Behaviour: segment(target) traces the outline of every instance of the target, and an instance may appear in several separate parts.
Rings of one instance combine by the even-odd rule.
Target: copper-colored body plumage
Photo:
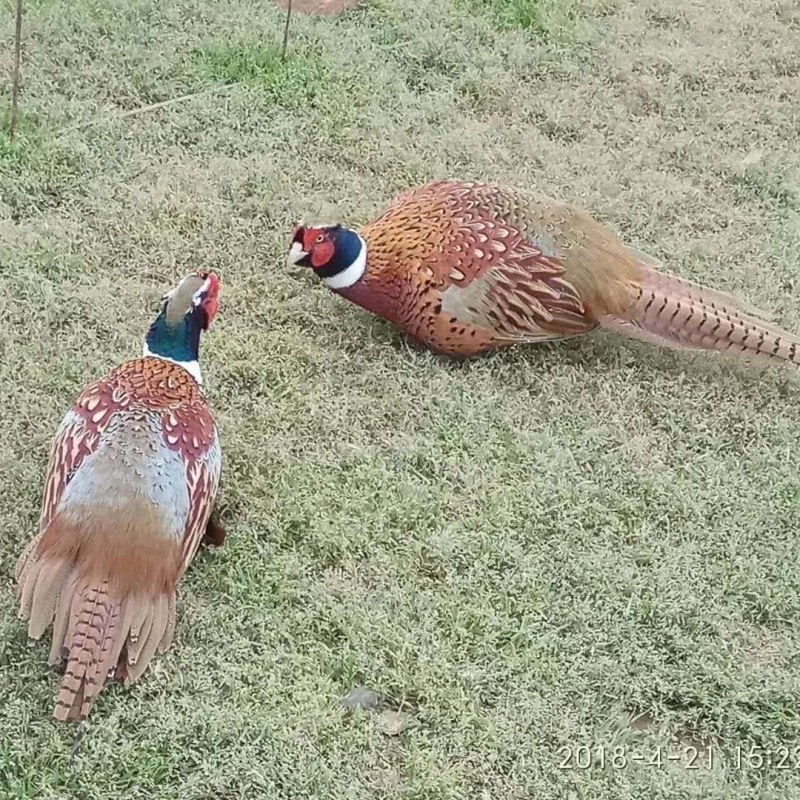
[[[181,366],[159,358],[147,357],[126,363],[104,378],[87,386],[63,421],[51,452],[38,533],[18,561],[16,574],[21,615],[29,621],[29,636],[39,639],[52,622],[51,664],[67,663],[53,716],[60,720],[86,718],[95,699],[111,676],[130,684],[143,673],[155,651],[164,652],[172,640],[175,622],[176,586],[193,557],[207,528],[220,475],[220,452],[215,422],[195,379]],[[225,534],[214,524],[208,538],[220,543]]]
[[[367,269],[361,281],[337,291],[355,303],[386,318],[435,351],[455,356],[469,356],[501,346],[575,336],[601,326],[638,338],[677,347],[737,352],[750,356],[784,360],[800,367],[800,339],[743,310],[732,297],[664,273],[653,259],[624,245],[615,233],[586,214],[524,192],[491,185],[441,181],[407,191],[393,201],[385,213],[359,230],[368,247]]]

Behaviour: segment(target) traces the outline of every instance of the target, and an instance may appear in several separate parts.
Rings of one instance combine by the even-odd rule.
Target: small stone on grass
[[[384,710],[380,715],[378,719],[378,726],[383,733],[390,736],[396,736],[401,734],[408,726],[411,717],[408,713],[400,711]]]

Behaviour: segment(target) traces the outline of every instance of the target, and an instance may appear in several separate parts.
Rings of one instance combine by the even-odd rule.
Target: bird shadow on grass
[[[352,318],[348,324],[353,329],[352,348],[346,347],[354,355],[362,351],[365,338],[407,353],[415,358],[430,358],[444,369],[456,373],[471,371],[478,364],[495,363],[504,367],[528,369],[544,373],[551,372],[555,365],[562,367],[590,368],[594,371],[607,374],[610,378],[619,376],[620,371],[632,369],[644,382],[654,375],[679,378],[683,386],[704,390],[710,382],[734,380],[745,394],[761,393],[766,379],[783,397],[792,397],[800,388],[788,368],[712,352],[700,352],[659,347],[626,339],[604,331],[594,331],[582,336],[557,341],[514,345],[468,358],[460,358],[434,353],[425,346],[397,329],[387,321],[369,316],[360,316],[354,326]]]

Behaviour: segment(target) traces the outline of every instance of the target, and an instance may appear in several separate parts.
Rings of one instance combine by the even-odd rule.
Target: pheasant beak
[[[303,250],[302,243],[299,241],[294,241],[291,246],[287,259],[287,266],[309,266],[309,264],[302,262],[309,256],[308,251]]]

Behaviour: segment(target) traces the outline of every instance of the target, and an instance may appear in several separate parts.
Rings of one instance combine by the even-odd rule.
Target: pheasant
[[[219,306],[220,279],[212,272],[200,272],[187,276],[163,298],[163,307],[147,333],[143,357],[122,364],[104,377],[87,385],[62,421],[50,454],[37,536],[32,539],[18,561],[16,572],[20,617],[28,621],[28,636],[38,640],[52,623],[53,629],[49,663],[67,664],[52,714],[56,720],[86,719],[98,694],[112,677],[129,685],[142,675],[155,652],[164,652],[171,643],[175,624],[176,587],[204,536],[211,544],[221,544],[225,534],[211,513],[220,478],[221,452],[215,420],[202,393],[198,353],[201,334],[211,326]]]
[[[732,352],[757,358],[778,359],[800,367],[800,339],[760,318],[764,313],[741,305],[731,296],[666,273],[655,259],[624,244],[612,231],[583,212],[529,193],[490,184],[438,181],[399,194],[382,215],[359,230],[336,225],[312,226],[299,223],[294,230],[287,263],[312,268],[330,289],[363,308],[384,318],[435,352],[462,358],[521,342],[539,342],[581,335],[600,326],[645,341],[686,349]]]

